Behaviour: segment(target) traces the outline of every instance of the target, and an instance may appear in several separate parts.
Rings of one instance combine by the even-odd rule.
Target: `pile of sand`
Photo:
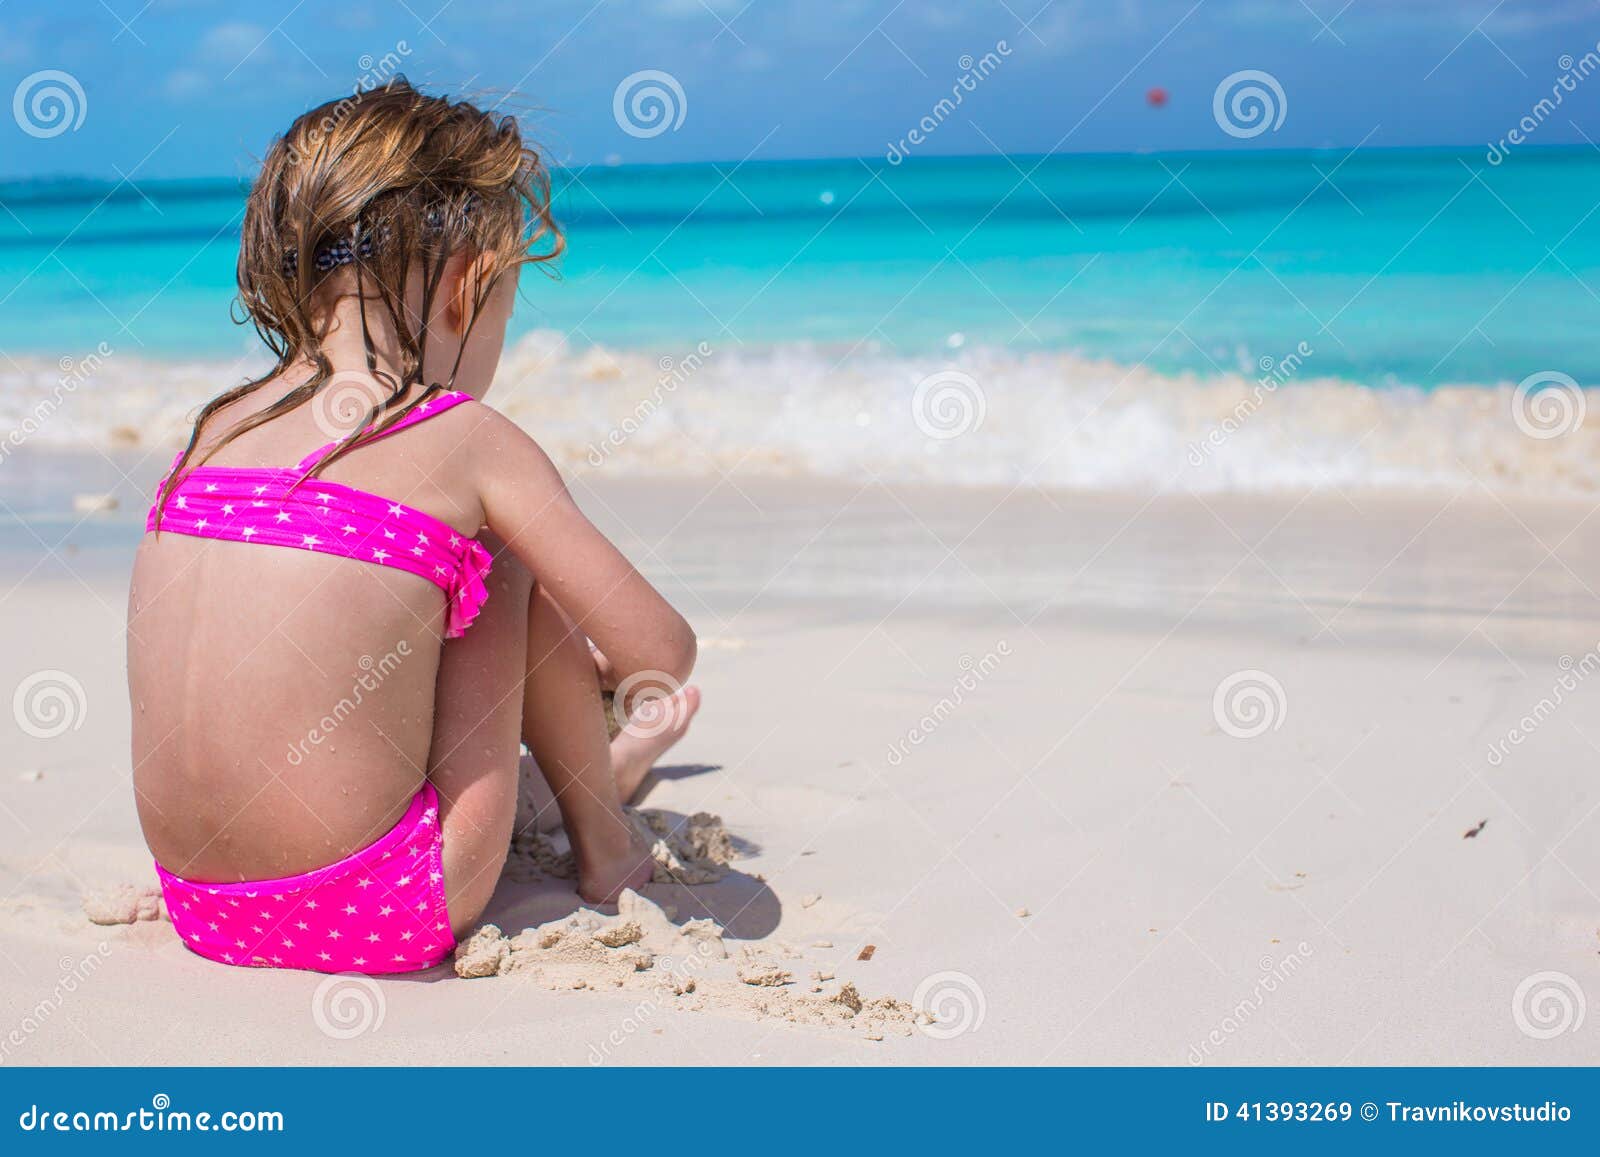
[[[700,885],[722,880],[736,854],[733,840],[719,816],[703,812],[684,818],[660,810],[624,808],[644,842],[649,845],[655,865],[652,882]],[[514,881],[527,882],[545,875],[563,879],[576,878],[576,869],[570,845],[562,832],[545,834],[532,825],[521,825],[513,835],[505,872]]]
[[[830,972],[814,971],[809,982],[797,985],[793,973],[761,948],[745,948],[738,959],[731,959],[720,926],[705,918],[677,925],[663,908],[630,890],[623,893],[614,918],[586,909],[508,938],[496,925],[484,925],[456,949],[455,970],[463,978],[518,976],[554,989],[643,992],[638,1008],[652,1011],[664,1007],[689,1011],[710,1011],[851,1031],[878,1041],[888,1034],[909,1035],[917,1024],[930,1024],[933,1018],[906,1002],[886,997],[865,1000],[852,982],[838,982]],[[784,954],[792,960],[801,956],[791,950]]]
[[[155,887],[137,887],[127,883],[87,892],[82,897],[83,911],[90,922],[99,925],[123,925],[165,919],[167,915],[160,889]]]

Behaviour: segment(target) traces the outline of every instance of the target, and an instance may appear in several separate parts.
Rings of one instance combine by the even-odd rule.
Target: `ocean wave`
[[[613,475],[772,476],[1095,490],[1229,492],[1347,488],[1411,489],[1481,485],[1494,490],[1578,495],[1600,490],[1600,398],[1559,373],[1536,374],[1521,383],[1410,388],[1302,376],[1306,364],[1293,349],[1263,361],[1257,374],[1168,375],[1067,353],[953,346],[940,356],[905,356],[877,346],[833,347],[795,343],[758,348],[720,345],[713,339],[648,351],[572,346],[559,335],[541,330],[508,349],[490,402],[531,432],[564,469]],[[0,369],[0,463],[23,447],[171,450],[182,444],[197,405],[262,365],[233,362],[153,362],[103,348],[88,357],[20,360]]]

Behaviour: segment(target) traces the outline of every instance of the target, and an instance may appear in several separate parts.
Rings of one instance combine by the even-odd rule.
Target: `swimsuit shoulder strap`
[[[363,437],[357,445],[364,445],[392,435],[436,416],[464,402],[472,400],[470,395],[457,391],[447,391],[418,404],[398,420],[376,432]],[[329,442],[304,458],[296,465],[296,472],[302,474],[312,469],[338,446],[339,442]]]

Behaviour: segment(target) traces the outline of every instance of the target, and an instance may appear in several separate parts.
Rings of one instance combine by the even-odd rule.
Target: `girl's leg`
[[[651,878],[653,864],[625,815],[612,767],[611,749],[594,661],[581,633],[553,600],[536,588],[529,607],[527,671],[522,687],[522,736],[554,796],[577,861],[580,895],[591,902],[612,901],[624,888],[641,886]]]
[[[538,758],[579,858],[579,893],[592,902],[603,902],[649,878],[649,866],[621,813],[618,774],[630,795],[657,756],[681,736],[699,701],[697,689],[687,688],[672,706],[671,726],[647,738],[624,734],[608,745],[594,659],[560,608],[536,590],[531,576],[512,555],[500,549],[490,578],[492,593],[470,631],[444,646],[437,686],[430,778],[440,795],[447,899],[455,932],[469,932],[492,896],[509,847],[519,787],[519,747],[524,739]]]
[[[528,623],[532,578],[513,556],[500,551],[489,578],[490,594],[471,630],[444,645],[438,676],[429,778],[440,795],[446,897],[454,933],[459,937],[471,932],[493,893],[507,855],[516,810],[524,679],[528,652]]]
[[[610,762],[618,796],[624,804],[634,804],[648,775],[659,758],[686,733],[701,701],[698,687],[691,685],[683,688],[664,703],[653,700],[635,704],[634,725],[615,735],[610,742]],[[563,821],[557,801],[536,761],[529,755],[519,777],[519,790],[534,814],[533,827],[548,834],[562,827]],[[601,691],[615,691],[616,682],[608,679],[609,665],[600,652],[590,649]]]

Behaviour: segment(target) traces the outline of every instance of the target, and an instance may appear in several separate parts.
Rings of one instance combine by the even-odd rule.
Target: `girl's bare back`
[[[444,610],[437,587],[414,574],[304,551],[172,534],[147,537],[137,555],[129,602],[129,677],[134,709],[133,754],[139,812],[156,860],[177,874],[204,880],[260,879],[296,874],[346,856],[394,825],[419,787],[428,767],[436,680],[444,634]],[[482,524],[482,508],[462,466],[463,450],[473,442],[471,414],[452,411],[358,450],[330,466],[324,477],[416,507],[472,538]],[[283,416],[240,437],[211,461],[216,465],[275,468],[296,462],[327,439],[308,409]],[[221,425],[246,416],[246,407],[219,415]]]

